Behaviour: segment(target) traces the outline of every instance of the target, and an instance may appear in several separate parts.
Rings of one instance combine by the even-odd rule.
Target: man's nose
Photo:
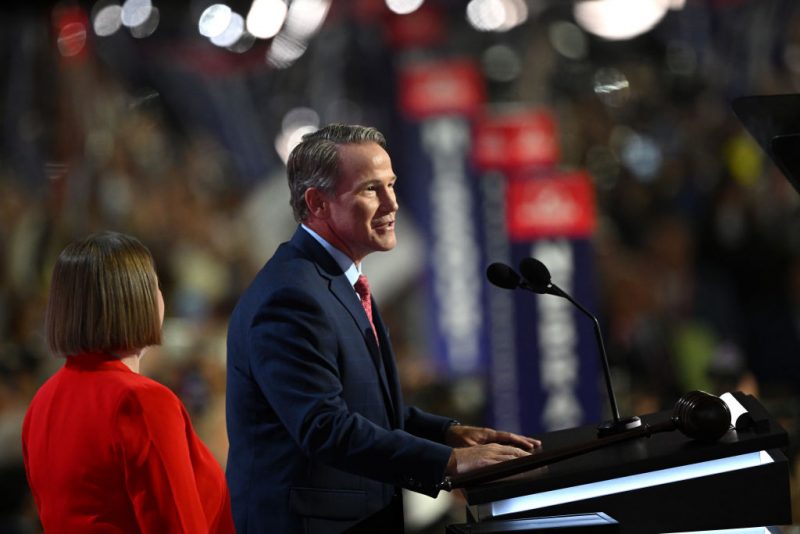
[[[382,206],[384,210],[393,212],[398,210],[399,206],[394,189],[387,188],[382,200]]]

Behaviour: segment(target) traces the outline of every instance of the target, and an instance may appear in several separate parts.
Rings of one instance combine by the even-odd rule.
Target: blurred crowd
[[[648,413],[669,407],[680,394],[696,388],[718,393],[740,390],[757,395],[790,432],[794,456],[800,417],[800,195],[767,158],[731,112],[731,98],[746,94],[797,93],[800,16],[790,2],[703,2],[709,33],[699,45],[693,71],[669,69],[670,47],[698,24],[677,19],[667,21],[668,27],[627,47],[602,45],[582,61],[566,61],[543,40],[543,32],[519,32],[512,37],[524,68],[516,80],[490,83],[490,98],[549,106],[558,116],[564,166],[588,168],[596,187],[600,224],[592,239],[597,257],[598,302],[617,388],[626,413]],[[54,69],[46,105],[29,107],[30,115],[6,133],[0,159],[0,519],[0,532],[7,525],[36,525],[35,512],[26,493],[19,434],[26,406],[39,385],[61,364],[47,353],[41,333],[51,265],[66,242],[104,228],[136,235],[154,253],[166,300],[165,344],[147,353],[142,372],[173,388],[188,408],[198,432],[223,465],[228,447],[224,426],[226,319],[239,294],[272,251],[294,229],[282,167],[268,142],[260,146],[270,162],[258,180],[244,180],[224,143],[203,130],[176,129],[166,103],[144,101],[95,57],[68,66],[59,61],[45,35],[33,59]],[[437,374],[420,339],[419,289],[412,278],[379,298],[394,335],[406,395],[433,410],[459,409],[448,396],[458,385]],[[610,101],[592,90],[592,75],[599,64],[624,74],[629,84]],[[368,37],[351,35],[353,24],[340,21],[324,29],[320,39],[348,41],[350,48],[376,46]],[[18,136],[41,140],[36,174],[26,176]],[[731,44],[734,36],[763,50],[761,58],[750,48]],[[481,406],[469,406],[471,422],[480,424]],[[4,112],[17,103],[6,87]],[[756,15],[774,25],[743,24]],[[291,72],[274,73],[288,86]],[[360,56],[363,61],[380,61],[380,54]],[[313,76],[298,63],[296,75]],[[6,57],[4,69],[20,68]],[[352,119],[367,121],[368,110]],[[379,105],[395,105],[371,95]]]

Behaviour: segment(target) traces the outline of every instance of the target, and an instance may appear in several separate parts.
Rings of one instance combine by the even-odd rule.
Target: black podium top
[[[778,167],[796,190],[800,193],[800,94],[782,94],[778,95],[759,95],[740,97],[732,102],[733,111],[763,150]]]
[[[735,397],[750,413],[758,423],[756,427],[746,431],[731,430],[716,443],[702,443],[691,439],[677,431],[666,432],[624,441],[571,458],[563,460],[517,475],[491,482],[461,488],[469,505],[478,505],[511,498],[638,474],[765,450],[787,447],[788,443],[787,433],[766,411],[754,397],[735,392]],[[543,434],[541,438],[545,451],[573,448],[578,445],[597,440],[595,424]],[[670,419],[671,410],[642,416],[643,424],[653,425]]]

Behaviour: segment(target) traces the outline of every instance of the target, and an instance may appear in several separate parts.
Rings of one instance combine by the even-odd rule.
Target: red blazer
[[[26,473],[45,532],[83,532],[234,533],[229,494],[221,467],[194,432],[188,414],[179,399],[166,387],[132,371],[121,361],[105,355],[83,354],[67,358],[66,364],[40,388],[29,407],[23,424],[22,439]]]

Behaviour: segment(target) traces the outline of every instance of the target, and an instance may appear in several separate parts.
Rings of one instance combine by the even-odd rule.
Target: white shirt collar
[[[304,224],[300,226],[307,232],[327,251],[340,267],[347,278],[351,286],[355,284],[361,274],[361,270],[350,257],[332,245],[326,240],[314,231]]]

